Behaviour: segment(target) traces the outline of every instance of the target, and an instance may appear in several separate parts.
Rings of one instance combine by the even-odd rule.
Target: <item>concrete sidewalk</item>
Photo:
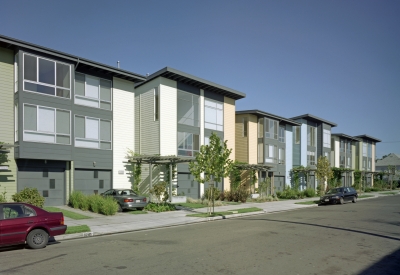
[[[306,198],[308,199],[278,201],[262,203],[245,203],[238,205],[232,205],[215,207],[215,212],[220,212],[238,209],[254,207],[262,209],[262,211],[207,218],[187,217],[188,214],[201,213],[205,213],[208,208],[188,209],[184,209],[170,212],[156,213],[148,212],[148,214],[129,214],[129,212],[118,213],[113,216],[106,216],[86,211],[82,211],[78,209],[74,209],[67,206],[59,206],[59,208],[67,210],[91,217],[90,219],[75,220],[65,217],[65,222],[68,226],[85,225],[90,226],[91,232],[63,235],[55,237],[56,241],[88,237],[127,232],[167,227],[204,222],[223,219],[240,217],[260,214],[287,211],[312,207],[316,207],[318,204],[304,205],[295,203],[316,200],[319,198]],[[366,193],[366,195],[373,195],[373,198],[384,196],[376,192],[372,193]]]

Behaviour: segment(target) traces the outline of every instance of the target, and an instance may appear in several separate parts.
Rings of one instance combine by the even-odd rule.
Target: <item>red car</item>
[[[50,237],[65,234],[67,227],[64,223],[64,218],[63,213],[54,212],[48,212],[38,207],[25,203],[0,203],[0,247],[27,243],[30,248],[35,249],[44,248],[47,244]]]

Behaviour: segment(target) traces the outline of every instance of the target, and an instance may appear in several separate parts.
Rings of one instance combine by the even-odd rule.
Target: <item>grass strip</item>
[[[395,195],[399,193],[397,192],[382,192],[378,194],[385,195]]]
[[[321,202],[319,201],[304,201],[302,202],[297,202],[294,204],[309,205],[318,204]]]
[[[206,205],[205,205],[197,203],[180,203],[176,205],[188,208],[203,208],[208,206]]]
[[[66,210],[55,207],[44,207],[43,209],[49,212],[62,212],[64,216],[69,218],[77,220],[85,219],[89,219],[92,218],[81,214]]]
[[[78,226],[68,226],[65,234],[72,234],[76,233],[89,232],[91,231],[89,227],[86,225],[80,225]]]
[[[225,216],[235,214],[237,214],[232,212],[242,213],[246,213],[253,212],[262,211],[262,209],[254,207],[251,208],[249,208],[237,209],[228,211],[220,212],[215,212],[210,215],[208,213],[204,213],[190,214],[186,216],[191,217],[208,217]]]
[[[374,195],[361,195],[357,197],[359,198],[357,199],[369,198],[370,197],[374,197]]]
[[[131,211],[125,213],[136,215],[141,214],[148,214],[148,212],[146,211],[142,211],[136,210],[138,211]]]

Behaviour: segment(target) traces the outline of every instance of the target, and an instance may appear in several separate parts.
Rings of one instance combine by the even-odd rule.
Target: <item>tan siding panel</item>
[[[243,123],[242,121],[243,115],[236,115],[235,122],[235,154],[236,160],[243,162],[248,162],[248,141],[246,137],[243,137],[242,131],[243,127]]]
[[[235,146],[236,148],[235,139],[235,102],[233,99],[225,97],[224,100],[224,139],[227,140],[227,144],[228,148],[233,150],[232,151],[230,157],[233,160],[235,160]],[[226,190],[230,190],[230,182],[229,178],[225,178],[224,181],[224,189]]]

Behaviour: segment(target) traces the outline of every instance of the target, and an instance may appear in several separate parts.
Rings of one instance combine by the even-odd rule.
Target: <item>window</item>
[[[154,90],[154,121],[158,121],[159,119],[159,91],[158,87],[155,87]]]
[[[258,163],[263,163],[264,161],[264,153],[263,151],[264,147],[263,143],[258,143]]]
[[[36,216],[36,212],[31,208],[27,206],[19,204],[11,204],[7,205],[4,205],[3,207],[3,211],[4,219],[22,218],[25,217]]]
[[[205,99],[205,128],[219,131],[223,131],[223,103],[215,101],[209,99]]]
[[[351,141],[348,141],[346,147],[346,151],[347,153],[351,153],[352,149],[351,151],[351,143],[352,145]]]
[[[199,114],[200,110],[199,105],[200,105],[199,96],[193,94],[178,90],[177,95],[177,118],[178,124],[182,124],[197,127],[199,127]]]
[[[368,160],[368,170],[372,169],[371,168],[371,160]]]
[[[310,165],[315,165],[315,152],[311,151],[308,151],[307,154],[307,164]]]
[[[190,133],[182,132],[178,132],[178,155],[181,156],[194,156],[196,152],[200,151],[199,150],[199,135]]]
[[[19,138],[18,137],[18,103],[15,103],[14,108],[14,119],[15,133],[14,131],[15,138],[15,142],[18,142]]]
[[[366,168],[366,159],[363,159],[363,164],[362,169],[365,170]]]
[[[71,81],[70,74],[70,65],[35,56],[28,54],[24,54],[24,66],[23,70],[24,76],[24,90],[27,91],[65,98],[70,98],[70,86]]]
[[[330,154],[328,152],[324,152],[324,156],[326,157],[329,162],[330,160]]]
[[[248,119],[249,118],[245,117],[243,119],[243,137],[247,137],[248,133]]]
[[[26,141],[63,144],[70,145],[70,111],[40,106],[24,104],[24,125],[23,140]]]
[[[79,73],[75,73],[75,103],[81,105],[108,110],[112,110],[112,96],[111,89],[112,85],[111,81],[92,76]]]
[[[81,147],[98,149],[111,150],[112,146],[111,130],[112,128],[111,121],[102,119],[75,115],[75,147]]]
[[[266,154],[265,158],[265,162],[270,163],[276,163],[277,161],[276,155],[277,147],[277,146],[267,144],[266,146],[265,144],[266,151],[265,149]]]
[[[279,148],[279,158],[278,163],[280,164],[284,164],[285,162],[285,149],[283,148]]]
[[[368,153],[368,157],[371,158],[372,158],[372,144],[370,143],[367,144]]]
[[[340,167],[343,167],[344,169],[345,165],[345,156],[340,156]]]
[[[204,139],[204,145],[209,145],[209,140],[210,142],[209,138],[211,138],[209,136],[205,136]]]
[[[277,121],[270,119],[266,119],[266,123],[265,136],[267,138],[275,139],[278,140],[278,121]]]
[[[311,146],[315,147],[316,145],[316,128],[312,126],[308,126],[307,139],[307,145],[310,146]]]
[[[347,157],[346,168],[351,168],[351,158],[349,157]]]
[[[329,130],[325,130],[324,128],[323,133],[323,146],[327,148],[330,148],[331,146],[331,134]]]
[[[345,152],[345,141],[341,139],[340,142],[340,152]]]
[[[367,152],[368,154],[367,149],[367,143],[363,142],[363,156],[366,157],[367,157]]]
[[[14,92],[17,93],[18,91],[18,73],[19,75],[18,70],[18,60],[19,54],[17,54],[19,53],[15,54],[14,59]]]
[[[259,119],[258,120],[258,138],[263,138],[264,128],[264,120],[265,119],[261,118]]]
[[[279,129],[279,141],[281,142],[285,142],[285,128],[282,126],[280,126]]]
[[[295,140],[295,144],[300,144],[301,137],[300,136],[300,130],[301,130],[300,126],[295,126],[294,129]]]

